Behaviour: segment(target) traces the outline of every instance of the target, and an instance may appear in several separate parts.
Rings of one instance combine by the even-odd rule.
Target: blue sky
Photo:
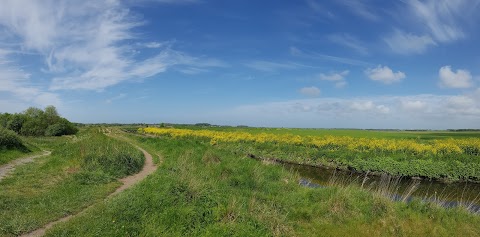
[[[75,122],[106,122],[189,123],[206,122],[214,124],[287,127],[364,128],[424,128],[433,129],[456,128],[480,128],[480,29],[476,23],[480,21],[480,2],[465,0],[405,0],[401,1],[357,0],[322,1],[318,0],[279,1],[133,0],[40,1],[4,0],[0,9],[0,112],[21,112],[29,106],[43,107],[54,104],[62,115]]]

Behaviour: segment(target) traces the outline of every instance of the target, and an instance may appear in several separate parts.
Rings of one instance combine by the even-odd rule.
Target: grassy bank
[[[246,157],[228,147],[212,146],[204,139],[149,138],[132,136],[152,154],[163,154],[163,161],[156,172],[141,183],[78,217],[57,226],[46,234],[49,236],[93,236],[101,233],[102,236],[320,236],[480,236],[480,218],[460,209],[445,210],[436,206],[415,201],[408,204],[392,202],[381,196],[353,187],[334,187],[313,189],[299,186],[297,176],[279,166],[259,162]]]
[[[87,206],[104,198],[119,185],[117,179],[139,171],[143,165],[144,158],[141,152],[125,142],[118,141],[103,134],[96,129],[87,129],[81,131],[77,136],[30,138],[29,142],[40,148],[53,151],[50,156],[39,158],[34,162],[17,167],[13,174],[0,182],[0,232],[0,236],[15,236],[35,229],[53,220],[81,210]]]

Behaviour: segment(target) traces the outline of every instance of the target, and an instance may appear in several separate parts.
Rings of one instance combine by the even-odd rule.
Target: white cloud
[[[379,96],[344,98],[318,98],[286,101],[240,106],[231,111],[217,115],[227,121],[234,121],[240,124],[247,124],[257,126],[276,126],[342,128],[386,128],[427,129],[466,128],[480,128],[478,122],[480,118],[480,104],[475,102],[475,97],[471,95],[445,96],[435,95],[411,95],[409,96]]]
[[[401,108],[407,111],[414,111],[412,112],[420,111],[425,111],[423,110],[427,109],[427,103],[423,102],[425,101],[415,100],[404,100],[406,101],[401,101]]]
[[[5,0],[0,9],[0,26],[12,35],[8,40],[11,45],[17,45],[16,50],[39,54],[44,57],[47,68],[43,71],[54,77],[49,88],[53,90],[70,89],[101,90],[125,81],[154,76],[174,66],[203,68],[220,66],[219,62],[212,63],[213,59],[193,57],[181,52],[171,49],[171,44],[152,42],[141,45],[130,42],[137,40],[138,36],[133,30],[144,23],[138,17],[134,17],[122,2],[113,0],[99,1],[92,0],[80,1],[55,1],[51,0],[39,1]],[[155,56],[145,59],[139,60],[136,56],[138,52],[135,46],[154,48],[159,51]],[[160,1],[166,3],[172,1]]]
[[[473,86],[472,77],[472,76],[469,71],[461,69],[458,69],[456,72],[452,71],[451,66],[444,66],[439,69],[440,86],[450,88],[469,88]]]
[[[355,14],[366,19],[374,21],[378,20],[379,18],[376,13],[375,14],[372,8],[372,5],[370,5],[364,1],[356,0],[340,0],[337,2],[349,8],[349,10],[353,12]]]
[[[27,104],[39,106],[45,106],[49,105],[60,106],[61,102],[57,94],[47,92],[38,87],[34,86],[32,82],[29,74],[12,64],[7,58],[10,53],[9,51],[0,49],[0,92],[7,94],[16,99],[10,99],[8,103],[15,104]],[[8,109],[11,106],[1,108]]]
[[[425,52],[428,47],[437,45],[436,43],[430,36],[426,35],[418,36],[411,33],[407,33],[400,30],[395,30],[390,36],[382,38],[386,43],[395,53],[402,54],[420,54]]]
[[[304,95],[307,96],[311,97],[315,97],[319,96],[321,92],[320,89],[314,86],[310,87],[305,87],[300,89],[299,92]]]
[[[368,50],[361,41],[347,33],[342,33],[344,34],[333,34],[328,36],[327,38],[333,43],[341,45],[354,50],[361,54],[366,55],[368,54]]]
[[[465,37],[464,29],[462,29],[462,21],[470,17],[475,14],[475,10],[479,5],[479,1],[459,0],[428,0],[424,1],[416,0],[408,0],[407,3],[414,17],[423,25],[425,25],[429,32],[436,41],[445,42],[451,42]]]
[[[372,80],[381,82],[387,84],[389,84],[400,81],[406,77],[405,73],[401,72],[402,71],[394,72],[389,67],[380,65],[375,68],[369,68],[365,70],[365,74]]]
[[[329,74],[320,73],[317,77],[321,80],[331,81],[335,82],[335,86],[338,88],[343,87],[347,85],[345,78],[349,73],[348,69],[344,71],[340,72],[333,72]]]

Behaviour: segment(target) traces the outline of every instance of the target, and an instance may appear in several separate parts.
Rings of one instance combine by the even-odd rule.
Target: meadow
[[[326,166],[363,172],[386,173],[392,175],[438,179],[446,181],[458,181],[463,180],[480,181],[480,133],[470,132],[392,132],[349,130],[332,130],[338,133],[325,133],[330,130],[286,129],[245,129],[233,130],[229,128],[222,130],[221,128],[207,129],[165,128],[147,127],[138,129],[140,133],[183,138],[198,138],[208,140],[210,144],[226,147],[244,155],[249,154],[266,158],[272,158],[301,164]]]
[[[473,153],[478,138],[475,133],[444,137],[447,133],[426,135],[420,140],[418,131],[410,137],[392,132],[367,131],[347,130],[334,134],[321,130],[298,129],[224,128],[187,127],[169,128],[147,127],[115,127],[85,126],[75,135],[55,137],[18,137],[29,150],[10,157],[16,159],[45,150],[53,151],[51,155],[39,158],[33,162],[17,167],[11,175],[0,181],[0,236],[15,236],[29,232],[67,215],[78,214],[66,222],[57,224],[46,231],[46,236],[345,236],[480,236],[480,216],[471,213],[464,207],[444,208],[435,203],[427,202],[415,198],[410,201],[393,201],[385,193],[385,189],[368,190],[351,183],[340,182],[317,188],[300,185],[302,177],[294,170],[266,161],[251,159],[252,154],[259,157],[274,157],[295,163],[323,165],[347,169],[351,155],[362,157],[366,167],[379,166],[378,173],[389,173],[385,169],[384,158],[407,164],[423,161],[460,163],[469,161],[475,164],[479,155]],[[108,196],[120,186],[119,179],[138,172],[144,164],[144,156],[135,146],[141,147],[150,153],[158,167],[156,171],[132,187],[114,196]],[[459,147],[449,153],[441,150],[443,144]],[[410,147],[397,150],[394,146],[387,149],[385,144],[398,144]],[[422,144],[423,151],[417,154],[410,149],[415,149],[416,144]],[[385,148],[383,153],[379,153],[378,147]],[[440,169],[440,174],[445,175],[446,170]]]
[[[271,163],[260,162],[227,147],[212,145],[209,140],[192,137],[174,137],[168,136],[152,137],[130,134],[129,138],[135,140],[136,144],[161,157],[158,170],[139,184],[106,202],[99,203],[97,207],[88,211],[66,223],[59,224],[49,231],[45,236],[93,236],[101,233],[102,236],[353,236],[480,236],[480,217],[469,213],[461,208],[445,209],[433,204],[417,200],[409,203],[393,202],[379,193],[364,190],[352,185],[320,188],[309,188],[298,185],[299,177],[296,173]]]

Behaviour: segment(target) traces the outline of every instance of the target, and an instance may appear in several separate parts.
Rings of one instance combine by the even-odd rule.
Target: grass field
[[[300,163],[338,165],[353,164],[357,161],[368,162],[363,165],[378,165],[379,169],[389,168],[388,159],[398,162],[406,162],[400,156],[387,155],[361,159],[367,152],[350,159],[356,152],[330,151],[329,157],[335,157],[335,163],[325,158],[325,152],[313,147],[267,142],[213,142],[205,137],[146,136],[136,133],[124,133],[118,128],[91,127],[82,129],[77,136],[21,138],[37,151],[46,150],[53,151],[51,155],[39,158],[34,162],[18,167],[13,174],[0,182],[0,236],[15,236],[38,228],[49,222],[70,214],[76,213],[93,204],[92,208],[64,223],[60,223],[48,231],[45,236],[319,236],[480,236],[480,218],[461,207],[446,209],[434,204],[416,200],[408,203],[392,201],[379,191],[362,189],[354,185],[342,185],[319,188],[310,188],[299,185],[299,175],[280,166],[251,159],[249,154],[267,157],[272,156]],[[117,195],[105,200],[106,196],[119,186],[118,178],[137,172],[144,163],[142,154],[125,140],[143,148],[153,155],[158,166],[157,171],[136,185]],[[425,157],[416,157],[421,162],[431,160],[437,169],[442,160]],[[369,138],[388,139],[382,132],[373,131]],[[280,129],[270,134],[285,135],[290,134],[288,129]],[[302,136],[312,136],[311,130],[295,130]],[[357,130],[348,130],[349,137],[360,138],[360,133],[352,135]],[[426,138],[419,141],[430,144],[434,139]],[[214,128],[222,131],[235,132],[230,128]],[[258,129],[253,135],[265,133],[265,129]],[[315,136],[323,137],[322,133],[329,130],[323,130]],[[104,135],[106,131],[116,138]],[[425,172],[431,168],[423,165]],[[456,162],[467,162],[458,158]],[[414,164],[408,160],[409,168]]]
[[[89,205],[103,199],[119,185],[118,178],[137,172],[143,165],[143,155],[129,144],[113,139],[101,133],[96,129],[87,129],[75,136],[32,138],[28,138],[28,142],[39,148],[52,151],[52,155],[39,158],[34,162],[17,167],[13,174],[0,181],[0,232],[0,236],[14,236],[34,230],[53,220],[58,219],[69,214],[78,212]]]
[[[152,138],[130,135],[138,144],[146,149],[152,154],[161,154],[164,159],[156,172],[138,185],[72,220],[54,227],[46,236],[94,236],[100,234],[106,236],[354,236],[480,236],[480,217],[468,213],[461,209],[443,209],[431,204],[425,204],[419,201],[408,203],[393,202],[380,195],[368,192],[352,186],[320,188],[315,189],[298,186],[298,176],[278,166],[253,160],[228,148],[212,145],[203,139],[159,138]]]
[[[375,131],[345,130],[269,129],[241,128],[235,129],[214,127],[210,129],[162,128],[147,127],[138,130],[140,132],[154,135],[186,138],[191,137],[208,140],[213,145],[222,146],[244,155],[252,154],[261,157],[278,159],[301,164],[329,166],[364,172],[384,173],[403,176],[432,178],[448,181],[459,181],[463,180],[480,181],[480,138],[476,132],[393,132]],[[334,132],[343,132],[343,136]],[[287,133],[294,130],[298,133]],[[326,131],[334,131],[327,134]],[[316,135],[312,135],[314,131]]]

